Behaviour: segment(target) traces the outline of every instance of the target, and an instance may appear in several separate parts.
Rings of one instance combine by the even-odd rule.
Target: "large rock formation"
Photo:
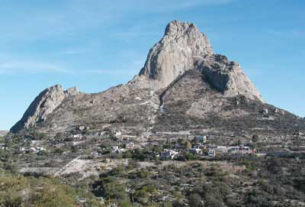
[[[176,21],[172,21],[174,22],[169,23],[166,29],[164,37],[151,49],[148,55],[144,68],[140,71],[140,75],[144,75],[150,78],[159,81],[154,85],[157,89],[166,87],[180,75],[186,71],[194,68],[194,58],[199,57],[204,57],[213,54],[210,44],[206,36],[200,32],[194,24],[183,23]]]
[[[150,50],[145,65],[137,76],[127,84],[113,87],[103,92],[95,94],[78,93],[76,89],[65,91],[58,85],[45,90],[36,98],[22,118],[10,131],[17,132],[34,126],[37,130],[51,134],[73,131],[81,126],[87,126],[91,129],[100,131],[106,128],[121,131],[141,137],[150,136],[162,131],[196,130],[213,129],[231,131],[238,133],[245,130],[251,133],[264,133],[269,134],[289,131],[305,127],[304,121],[289,113],[264,103],[259,93],[237,63],[229,60],[224,56],[213,53],[207,37],[203,34],[192,24],[173,21],[167,26],[164,37]],[[267,110],[268,114],[262,113]]]
[[[72,88],[67,90],[68,91],[64,91],[60,85],[55,85],[42,91],[34,100],[26,111],[21,120],[14,125],[11,129],[12,132],[16,132],[24,128],[27,128],[34,127],[36,123],[42,122],[46,120],[47,116],[50,114],[61,104],[65,97],[69,97],[78,94],[78,92],[76,88]]]
[[[243,95],[249,98],[254,99],[262,100],[260,95],[256,88],[242,71],[239,65],[235,62],[229,61],[225,56],[213,54],[209,41],[205,35],[199,31],[197,27],[193,24],[179,22],[177,21],[173,21],[167,25],[164,37],[150,50],[145,65],[138,75],[143,75],[153,80],[153,86],[156,90],[165,88],[179,76],[189,70],[195,69],[199,70],[206,75],[210,84],[218,90],[229,96]]]

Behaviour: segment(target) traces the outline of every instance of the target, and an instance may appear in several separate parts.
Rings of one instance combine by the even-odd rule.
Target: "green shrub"
[[[204,203],[201,197],[198,193],[194,193],[190,195],[188,201],[189,199],[189,202],[190,206],[195,207],[200,207],[204,206]]]

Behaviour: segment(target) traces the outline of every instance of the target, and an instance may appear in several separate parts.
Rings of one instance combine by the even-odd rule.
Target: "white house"
[[[217,146],[216,151],[222,153],[227,153],[229,149],[228,148],[227,146]]]
[[[174,159],[178,154],[178,152],[173,150],[166,150],[160,153],[160,159]]]
[[[74,137],[72,138],[78,139],[82,139],[83,135],[81,134],[76,134],[72,136]]]
[[[135,146],[133,142],[130,142],[126,144],[125,148],[128,149],[133,149]]]
[[[215,157],[216,155],[216,151],[214,150],[209,150],[208,152],[208,156],[211,157]]]
[[[202,151],[199,146],[196,146],[191,149],[189,151],[194,154],[202,154]]]
[[[249,148],[251,147],[245,146],[232,146],[231,148],[230,146],[229,152],[232,154],[238,154],[236,153],[241,154],[250,154],[254,152]]]
[[[122,136],[122,132],[119,131],[115,133],[115,137],[118,138],[120,138]]]
[[[127,151],[125,150],[127,149],[120,148],[117,146],[113,146],[112,148],[112,152],[115,153],[115,152],[120,153]]]

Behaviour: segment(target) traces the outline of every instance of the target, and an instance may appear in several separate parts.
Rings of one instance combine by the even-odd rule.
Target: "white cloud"
[[[68,48],[66,49],[65,49],[59,52],[59,54],[70,55],[76,55],[86,53],[90,50],[87,48]]]
[[[139,72],[136,70],[131,70],[125,69],[127,70],[122,70],[112,69],[114,70],[109,69],[105,70],[106,69],[98,69],[94,70],[90,70],[80,71],[80,74],[93,75],[114,75],[112,76],[121,75],[135,75]]]
[[[41,62],[31,61],[7,61],[3,62],[0,62],[0,74],[8,74],[27,73],[59,73],[68,72],[68,71],[59,66],[54,64]]]

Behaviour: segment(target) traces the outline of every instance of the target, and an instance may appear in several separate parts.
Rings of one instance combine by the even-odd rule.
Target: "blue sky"
[[[140,70],[144,63],[149,49],[162,37],[166,24],[173,19],[195,23],[208,37],[215,52],[226,55],[232,60],[239,62],[245,72],[255,84],[267,102],[288,110],[301,116],[305,116],[305,1],[299,0],[151,0],[54,0],[50,1],[34,0],[21,1],[15,0],[1,0],[0,15],[0,129],[9,129],[15,122],[19,120],[31,101],[45,88],[60,83],[65,89],[76,85],[82,92],[98,92],[118,84],[127,82]]]

